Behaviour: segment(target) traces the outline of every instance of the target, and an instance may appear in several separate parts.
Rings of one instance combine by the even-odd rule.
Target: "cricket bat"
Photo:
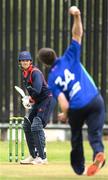
[[[19,87],[18,86],[14,86],[16,91],[22,96],[23,99],[25,96],[26,96],[24,91]]]
[[[27,109],[31,109],[32,107],[30,103],[28,103],[28,100],[29,96],[26,96],[24,91],[19,87],[18,86],[14,86],[15,90],[22,96],[22,100],[24,97],[23,103],[22,103],[25,108]]]

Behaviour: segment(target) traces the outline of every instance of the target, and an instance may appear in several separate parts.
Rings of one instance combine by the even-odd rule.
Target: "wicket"
[[[21,129],[21,158],[23,161],[24,157],[24,135],[23,126],[24,118],[22,117],[10,117],[9,122],[9,161],[12,162],[13,160],[13,130],[15,130],[15,162],[18,162],[18,130]]]

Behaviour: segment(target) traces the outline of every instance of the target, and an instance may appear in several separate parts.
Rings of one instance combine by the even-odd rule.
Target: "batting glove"
[[[28,96],[26,96],[22,98],[22,103],[24,107],[24,108],[29,109],[31,109],[33,104],[31,104],[29,100],[30,100],[30,97]]]

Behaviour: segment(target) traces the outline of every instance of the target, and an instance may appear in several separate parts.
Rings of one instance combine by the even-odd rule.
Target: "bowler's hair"
[[[56,58],[56,54],[54,50],[50,48],[41,48],[38,53],[38,57],[41,62],[49,66],[51,66]]]

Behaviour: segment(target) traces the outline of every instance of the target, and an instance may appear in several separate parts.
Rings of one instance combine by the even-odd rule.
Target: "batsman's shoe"
[[[93,164],[88,167],[87,172],[87,176],[91,176],[96,174],[94,173],[97,173],[101,168],[101,166],[102,168],[105,163],[105,156],[103,152],[99,152],[96,156],[94,161]]]
[[[31,162],[35,159],[31,156],[27,157],[26,159],[22,160],[20,160],[20,164],[31,164]]]
[[[30,163],[34,165],[41,164],[39,165],[44,164],[48,164],[47,158],[43,159],[39,157],[37,157]]]
[[[87,175],[87,167],[85,167],[85,169],[82,175]]]

